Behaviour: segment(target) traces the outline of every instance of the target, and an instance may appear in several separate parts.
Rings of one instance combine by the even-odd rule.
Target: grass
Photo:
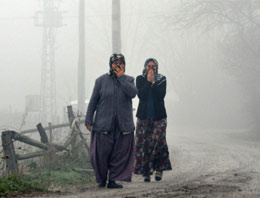
[[[14,196],[19,194],[49,192],[47,193],[58,192],[71,192],[82,191],[86,190],[88,186],[93,184],[95,181],[93,174],[78,172],[74,171],[75,168],[81,168],[86,169],[90,168],[90,164],[81,161],[77,162],[67,159],[63,159],[50,167],[46,166],[44,168],[36,166],[38,165],[34,162],[28,165],[31,171],[23,174],[18,177],[10,177],[6,178],[4,177],[0,177],[0,197],[7,197]]]
[[[28,162],[25,161],[24,166],[26,168],[20,170],[19,177],[0,177],[0,197],[4,196],[8,197],[26,193],[34,193],[38,194],[42,192],[46,192],[50,193],[57,192],[71,192],[82,191],[86,190],[88,186],[93,184],[95,181],[93,173],[87,173],[85,169],[90,169],[91,166],[87,158],[77,156],[77,158],[73,156],[67,152],[56,154],[53,152],[34,161]],[[23,172],[24,169],[27,172]]]
[[[24,175],[18,178],[13,176],[5,178],[0,176],[0,197],[4,196],[8,197],[13,195],[30,193],[35,192],[72,192],[86,190],[87,186],[93,184],[95,178],[91,175],[74,172],[73,170],[67,171],[69,170],[59,170],[61,171],[55,170],[50,171],[48,170],[42,170],[38,171],[36,170],[28,175]]]
[[[13,176],[11,176],[6,178],[2,177],[0,179],[0,196],[9,196],[22,193],[28,193],[34,191],[38,191],[43,192],[41,191],[46,191],[47,189],[39,183],[38,184],[34,184],[18,178]]]
[[[35,171],[31,174],[22,176],[23,179],[32,183],[40,182],[46,186],[51,186],[70,185],[78,185],[83,183],[87,184],[88,183],[92,183],[93,181],[93,177],[87,174],[82,174],[75,172],[72,170],[51,170],[53,171],[46,170],[43,170],[39,171]]]
[[[65,155],[60,157],[56,161],[56,163],[51,164],[51,167],[45,166],[45,168],[34,167],[30,174],[22,176],[23,179],[31,183],[35,183],[40,182],[47,187],[49,191],[71,192],[74,188],[80,189],[85,188],[90,184],[94,183],[94,177],[92,174],[73,171],[78,168],[84,169],[88,169],[92,166],[84,160],[82,161],[76,161],[66,157]]]

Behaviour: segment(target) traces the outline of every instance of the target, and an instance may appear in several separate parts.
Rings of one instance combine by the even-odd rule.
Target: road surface
[[[235,130],[214,130],[176,129],[172,129],[168,128],[167,133],[167,139],[170,151],[170,156],[173,168],[173,171],[164,172],[163,180],[159,182],[154,181],[154,176],[150,183],[144,183],[142,177],[138,176],[133,176],[133,181],[130,183],[123,183],[124,189],[99,189],[96,185],[88,188],[87,191],[68,195],[47,195],[44,197],[74,198],[115,197],[206,197],[260,197],[260,140],[255,138],[249,137],[246,132]]]

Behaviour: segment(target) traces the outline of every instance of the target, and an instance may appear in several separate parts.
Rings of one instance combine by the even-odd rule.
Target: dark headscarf
[[[125,65],[125,58],[123,54],[119,53],[114,53],[110,56],[109,63],[110,68],[109,72],[111,76],[112,75],[113,77],[114,73],[114,72],[112,68],[112,65],[115,61],[120,60],[121,60],[124,65]],[[125,72],[125,68],[124,66],[124,70]]]

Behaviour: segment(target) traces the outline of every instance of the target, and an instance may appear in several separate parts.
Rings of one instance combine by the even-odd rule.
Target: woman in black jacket
[[[136,142],[135,167],[134,172],[136,174],[140,174],[144,176],[144,181],[149,183],[151,179],[150,177],[155,170],[155,181],[161,181],[163,171],[167,170],[171,170],[171,164],[169,158],[168,145],[167,147],[166,136],[167,116],[164,103],[164,98],[166,94],[166,77],[158,73],[158,64],[157,60],[153,58],[150,58],[145,61],[143,75],[137,76],[136,81],[136,85],[138,90],[138,94],[139,102],[137,113]]]

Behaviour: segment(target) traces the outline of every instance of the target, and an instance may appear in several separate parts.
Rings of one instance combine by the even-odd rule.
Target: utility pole
[[[79,44],[79,48],[78,67],[78,114],[81,115],[84,113],[85,113],[85,80],[85,0],[79,0]]]
[[[42,3],[43,6],[41,11],[37,11],[35,14],[35,25],[43,28],[43,36],[42,59],[41,78],[40,107],[40,121],[45,124],[49,122],[55,122],[57,119],[56,96],[55,70],[55,52],[54,48],[55,44],[55,35],[57,28],[62,27],[62,14],[59,10],[55,3],[59,3],[60,0],[43,0]]]
[[[121,13],[120,0],[112,0],[112,53],[118,52],[119,54],[121,51]]]

